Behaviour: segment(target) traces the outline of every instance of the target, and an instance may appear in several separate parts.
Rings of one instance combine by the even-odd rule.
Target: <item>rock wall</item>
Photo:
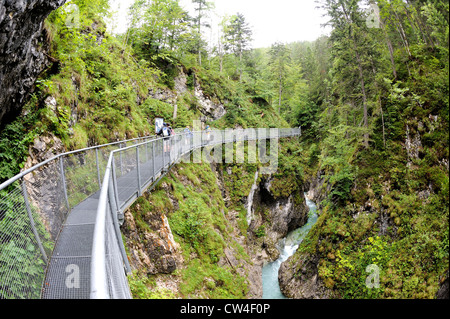
[[[204,123],[208,121],[214,121],[219,119],[226,115],[226,110],[223,103],[214,102],[208,97],[204,93],[199,83],[196,83],[194,87],[193,94],[197,101],[197,107],[201,114],[200,120]],[[174,80],[174,90],[159,88],[151,88],[149,91],[149,97],[153,98],[172,105],[177,109],[177,102],[178,98],[190,90],[187,83],[187,76],[184,70],[180,68],[178,76]],[[176,110],[174,116],[176,118]]]
[[[324,286],[322,282],[319,278],[318,272],[319,258],[316,256],[305,253],[296,258],[290,258],[285,262],[281,264],[278,277],[281,291],[287,297],[293,299],[329,299],[334,297],[332,291]]]
[[[252,189],[251,196],[242,198],[243,204],[252,212],[251,216],[250,225],[246,234],[242,234],[239,225],[241,221],[240,214],[227,204],[230,199],[229,189],[225,186],[224,175],[228,173],[221,164],[211,164],[211,170],[215,175],[217,184],[222,193],[222,197],[228,209],[227,214],[222,213],[227,221],[228,229],[232,229],[231,238],[239,244],[250,258],[246,260],[242,258],[241,254],[231,243],[224,248],[223,255],[219,258],[217,265],[224,268],[231,268],[237,273],[247,279],[247,298],[262,298],[262,268],[265,263],[277,259],[279,254],[277,247],[278,241],[287,235],[289,231],[293,230],[305,224],[307,220],[308,207],[305,202],[295,200],[295,194],[285,197],[275,198],[272,191],[271,176],[256,177]],[[179,244],[174,239],[166,215],[178,209],[179,205],[172,187],[167,182],[161,182],[160,186],[164,191],[171,203],[172,208],[164,212],[146,210],[141,207],[135,206],[125,214],[125,221],[122,228],[132,269],[156,276],[159,287],[169,287],[176,296],[180,279],[176,274],[174,270],[185,268],[188,262]],[[174,177],[184,184],[189,185],[189,181],[174,167],[171,171]],[[264,236],[256,235],[262,224],[265,230]],[[137,222],[133,216],[138,216],[141,220]],[[197,258],[195,255],[188,258]]]
[[[48,45],[44,36],[43,25],[45,18],[54,10],[64,4],[67,0],[0,0],[0,126],[11,121],[18,116],[32,89],[38,75],[49,66],[49,59],[47,55]]]
[[[285,296],[292,299],[327,299],[334,298],[333,292],[324,285],[318,274],[319,258],[317,255],[306,253],[299,254],[298,252],[281,264],[279,271],[278,277],[280,289]],[[325,199],[330,190],[329,186],[325,184],[325,181],[322,177],[322,173],[319,169],[317,173],[305,187],[306,197],[310,200],[316,203],[318,210],[318,215],[320,215],[320,202]]]
[[[166,214],[171,214],[168,209],[163,213],[156,211],[146,210],[137,203],[125,213],[125,221],[121,228],[124,236],[130,262],[133,271],[143,272],[149,275],[156,275],[155,279],[159,288],[165,287],[177,295],[181,278],[174,271],[185,268],[189,261],[185,259],[182,248],[174,239]],[[247,252],[252,260],[243,260],[240,256],[240,252],[230,244],[225,247],[222,255],[217,262],[217,265],[223,268],[231,268],[237,273],[247,279],[248,289],[247,298],[262,298],[262,269],[263,261],[255,256],[251,251]],[[239,212],[229,211],[226,217],[233,230],[232,238],[243,247],[247,247],[246,238],[239,233],[238,218]],[[174,212],[178,209],[179,205],[174,193],[174,189],[166,182],[161,182],[160,186],[165,192],[173,207]],[[212,164],[211,168],[217,178],[217,182],[223,189],[223,182],[219,174],[220,168]],[[182,177],[174,166],[171,171],[174,176],[187,185],[189,181]],[[141,221],[137,221],[133,216],[140,214]],[[191,254],[188,258],[194,259],[199,257]],[[150,197],[145,199],[151,201]]]
[[[66,203],[63,191],[63,187],[61,178],[59,160],[51,162],[35,171],[31,174],[27,174],[24,179],[30,201],[32,205],[40,216],[43,223],[46,229],[54,241],[57,237],[64,221],[67,210]],[[26,170],[65,151],[62,141],[54,135],[49,134],[44,136],[37,137],[29,147],[29,155],[22,171]]]
[[[270,262],[275,260],[279,257],[278,244],[279,240],[287,236],[289,232],[302,226],[307,222],[309,210],[304,200],[299,202],[295,200],[296,197],[303,199],[303,194],[291,194],[286,197],[277,197],[273,194],[272,187],[273,176],[266,176],[261,177],[256,190],[252,197],[253,205],[253,210],[252,219],[249,224],[250,244],[261,250],[261,258],[266,262]],[[265,234],[259,238],[262,234],[262,230]]]
[[[125,223],[126,227],[122,227],[122,231],[126,239],[129,253],[130,263],[133,269],[146,269],[147,274],[169,274],[175,271],[179,267],[182,262],[182,258],[179,252],[179,246],[174,240],[166,215],[153,212],[147,212],[145,219],[149,226],[148,230],[143,232],[138,230],[135,219],[129,210],[125,214]]]

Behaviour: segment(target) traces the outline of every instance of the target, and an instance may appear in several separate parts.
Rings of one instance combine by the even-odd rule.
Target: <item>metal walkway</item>
[[[251,141],[262,140],[257,150],[267,158],[266,141],[286,137],[302,135],[300,128],[288,129],[247,129],[177,134],[168,140],[154,137],[148,137],[114,143],[61,154],[32,167],[0,185],[0,299],[38,299],[132,298],[126,275],[131,271],[120,231],[120,225],[125,210],[132,205],[137,198],[157,184],[173,165],[197,150],[237,142],[247,143],[250,149]],[[278,156],[278,142],[273,150],[271,142],[270,156]]]

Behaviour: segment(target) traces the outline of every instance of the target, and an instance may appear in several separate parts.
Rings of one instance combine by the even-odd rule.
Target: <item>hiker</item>
[[[206,140],[208,144],[210,142],[210,138],[211,130],[209,125],[207,125],[205,130],[206,134]]]
[[[164,136],[163,133],[164,128],[167,126],[167,123],[163,123],[161,127],[156,129],[158,129],[158,130],[156,134],[158,136],[164,137],[162,136]]]
[[[185,141],[185,145],[189,145],[190,143],[191,138],[192,140],[193,134],[190,130],[190,127],[188,126],[186,126],[185,130],[184,128]]]
[[[170,139],[172,128],[171,130],[170,124],[166,123],[164,123],[164,125],[161,131],[161,135],[163,136],[164,152],[166,152],[170,150]]]

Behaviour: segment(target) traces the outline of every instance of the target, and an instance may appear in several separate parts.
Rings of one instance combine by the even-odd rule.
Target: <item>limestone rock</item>
[[[220,103],[216,103],[212,102],[209,98],[206,97],[203,91],[199,85],[196,85],[195,88],[195,92],[194,92],[199,104],[201,113],[205,115],[207,117],[213,120],[217,120],[223,117],[226,113],[226,111],[224,105]]]
[[[283,263],[281,265],[278,277],[281,291],[286,297],[296,299],[327,299],[332,298],[331,290],[325,287],[318,276],[318,257],[305,254],[294,260],[293,256]]]
[[[149,225],[151,229],[142,229],[138,227],[134,218],[129,210],[125,212],[125,222],[122,227],[122,231],[126,238],[127,244],[130,254],[130,263],[133,269],[146,269],[147,274],[169,274],[174,272],[182,261],[182,257],[178,253],[178,247],[174,239],[166,216],[155,212],[148,212],[145,217],[146,221]]]
[[[0,0],[0,106],[0,123],[4,124],[12,120],[20,114],[22,106],[26,101],[32,89],[38,75],[49,66],[50,62],[47,54],[48,46],[43,29],[43,23],[48,14],[66,2],[66,0]]]
[[[409,126],[407,125],[406,129],[406,133],[405,146],[407,152],[408,160],[407,166],[410,167],[413,159],[418,159],[419,157],[419,153],[422,148],[422,145],[420,135],[418,131],[413,137],[411,137],[410,130]]]
[[[63,191],[59,160],[54,160],[24,177],[25,183],[31,204],[35,207],[37,212],[41,217],[47,230],[51,235],[54,240],[57,236],[65,216],[66,209],[66,203]],[[29,147],[29,154],[23,170],[27,170],[37,164],[47,160],[65,151],[62,141],[58,138],[52,135],[37,137]]]

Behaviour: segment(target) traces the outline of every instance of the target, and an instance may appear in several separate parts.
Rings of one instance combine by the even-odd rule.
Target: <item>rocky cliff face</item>
[[[196,83],[194,87],[193,94],[197,100],[197,107],[201,114],[200,120],[204,123],[220,119],[226,114],[226,110],[224,104],[219,102],[213,102],[209,97],[205,95],[202,88],[199,83]],[[180,69],[178,76],[174,80],[174,86],[173,90],[168,89],[156,88],[157,89],[151,88],[148,92],[150,97],[167,103],[173,105],[176,109],[177,105],[177,99],[190,90],[187,84],[187,75],[183,69]],[[175,112],[174,117],[177,116]]]
[[[286,297],[294,299],[328,299],[333,298],[333,294],[331,290],[325,287],[318,275],[318,268],[319,260],[318,256],[312,255],[306,253],[297,258],[289,258],[286,262],[282,263],[279,272],[279,277],[280,288],[282,292]]]
[[[183,269],[187,267],[190,259],[200,258],[194,253],[186,257],[180,244],[175,241],[166,214],[174,214],[168,210],[164,212],[153,211],[138,203],[125,213],[125,221],[122,227],[129,258],[132,269],[148,275],[155,275],[158,288],[164,288],[170,290],[174,295],[178,295],[180,290],[179,286],[182,278],[174,271]],[[262,298],[262,269],[263,261],[248,251],[252,260],[243,260],[239,251],[230,244],[225,247],[222,254],[216,264],[222,268],[230,268],[241,276],[247,278],[248,288],[247,298]],[[243,247],[247,247],[245,237],[239,232],[238,219],[238,212],[228,211],[227,220],[233,230],[231,237]],[[171,203],[172,210],[176,211],[180,205],[174,194],[175,190],[166,182],[162,182],[159,186],[163,189]],[[177,167],[171,169],[173,176],[188,186],[189,181],[179,174]],[[219,170],[213,165],[212,169],[216,175]],[[223,186],[220,176],[218,176],[217,183]],[[144,200],[151,202],[151,196]],[[139,220],[134,216],[139,216]]]
[[[22,107],[30,93],[37,77],[45,68],[49,66],[49,59],[47,55],[48,45],[44,35],[43,26],[44,21],[50,12],[56,9],[66,2],[66,0],[0,0],[0,126],[14,119],[20,112]]]
[[[253,244],[262,248],[262,257],[266,262],[276,260],[279,256],[279,252],[277,248],[279,240],[287,236],[289,232],[302,226],[307,222],[308,216],[308,208],[304,200],[297,200],[303,198],[303,194],[297,194],[293,193],[286,197],[276,197],[273,192],[272,187],[273,176],[263,176],[258,184],[254,195],[252,204],[254,213],[249,225],[249,230],[255,235]],[[258,235],[264,235],[259,238]]]
[[[318,271],[319,261],[319,256],[305,252],[300,254],[298,252],[281,264],[279,271],[278,277],[280,289],[285,296],[292,299],[328,299],[336,297],[331,290],[327,288],[319,277]],[[322,177],[322,172],[318,171],[316,176],[305,186],[306,196],[309,200],[315,202],[318,208],[318,213],[320,216],[320,202],[325,199],[330,190],[329,186],[325,185],[325,181]]]
[[[32,174],[27,174],[24,179],[30,201],[37,212],[40,215],[46,229],[54,241],[57,237],[60,229],[64,221],[65,213],[67,209],[66,207],[64,195],[62,191],[63,187],[61,179],[59,161],[51,161],[50,163],[38,169]],[[29,147],[29,155],[25,164],[23,170],[27,170],[37,164],[52,158],[56,155],[64,152],[64,146],[61,140],[52,134],[37,137]]]
[[[130,211],[125,212],[125,223],[126,227],[123,227],[123,233],[126,239],[129,252],[130,260],[131,264],[134,269],[146,269],[147,274],[169,274],[176,270],[178,266],[182,263],[182,258],[179,252],[179,246],[174,240],[167,217],[163,214],[147,211],[145,215],[145,221],[149,227],[144,231],[140,230],[136,225],[136,221]],[[136,209],[140,209],[138,203]]]

